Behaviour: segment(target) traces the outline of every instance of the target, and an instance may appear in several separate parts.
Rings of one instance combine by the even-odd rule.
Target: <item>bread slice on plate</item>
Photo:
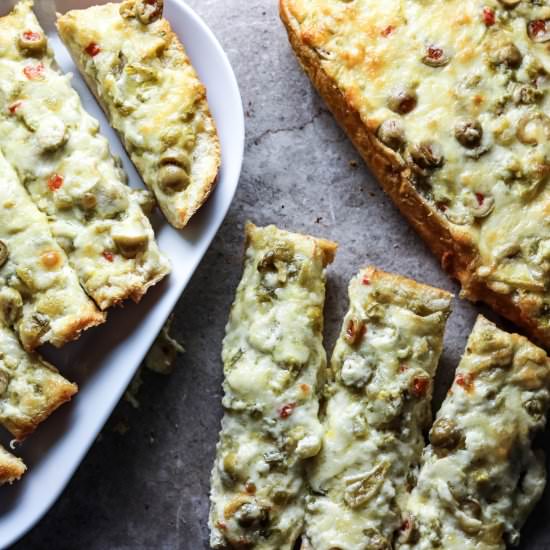
[[[213,549],[242,548],[292,550],[303,528],[304,514],[304,460],[318,453],[321,445],[322,429],[318,417],[318,398],[326,364],[326,356],[322,343],[325,290],[325,267],[332,262],[337,246],[332,242],[287,232],[272,226],[260,228],[248,223],[246,230],[246,245],[244,273],[236,294],[226,331],[222,354],[225,375],[223,404],[225,412],[212,475],[210,526]]]
[[[480,315],[469,338],[465,353],[457,369],[455,380],[430,432],[430,444],[424,451],[418,481],[407,504],[401,536],[396,546],[399,550],[419,550],[437,548],[449,550],[503,550],[518,544],[520,530],[534,506],[542,495],[546,481],[545,461],[543,453],[534,449],[533,439],[544,430],[550,398],[550,361],[545,352],[521,336],[504,332]]]
[[[0,445],[0,485],[9,484],[20,479],[26,470],[26,467],[22,460],[14,456],[7,451]]]
[[[48,217],[53,235],[65,251],[84,288],[102,310],[129,298],[138,301],[150,287],[162,279],[169,271],[169,262],[159,251],[150,222],[142,209],[144,191],[133,190],[126,185],[126,178],[119,164],[111,155],[107,140],[99,134],[99,123],[85,112],[77,94],[70,85],[70,75],[62,75],[57,68],[45,35],[32,11],[32,1],[22,0],[8,16],[0,18],[0,150],[15,169],[34,202]]]
[[[83,330],[104,322],[105,314],[100,312],[81,287],[76,274],[69,264],[66,254],[52,236],[46,215],[39,210],[31,200],[15,173],[0,152],[0,318],[2,323],[15,328],[24,347],[31,350],[45,343],[50,343],[58,347],[77,338]]]
[[[213,188],[220,164],[220,149],[215,124],[208,107],[205,90],[189,60],[182,45],[166,20],[162,18],[163,0],[126,0],[120,4],[112,3],[69,12],[58,18],[59,33],[77,65],[108,116],[113,126],[120,134],[128,152],[146,184],[154,193],[167,220],[176,228],[183,228],[208,197]]]
[[[427,0],[420,2],[396,0],[280,0],[280,13],[300,63],[388,194],[440,259],[444,268],[461,282],[464,296],[474,301],[483,300],[501,314],[522,326],[535,339],[550,346],[550,229],[547,220],[550,198],[550,49],[550,6],[545,2],[516,2],[469,0]]]
[[[331,359],[329,380],[325,390],[326,402],[321,416],[324,432],[321,451],[307,467],[311,493],[307,498],[305,540],[304,548],[319,550],[373,548],[391,548],[394,533],[401,527],[401,512],[412,488],[411,481],[418,466],[425,443],[423,433],[431,423],[431,403],[433,380],[442,350],[445,325],[449,314],[452,296],[446,292],[397,275],[385,273],[369,266],[352,279],[349,287],[350,307],[345,319]]]
[[[11,432],[16,439],[21,440],[28,436],[43,421],[60,406],[71,399],[78,389],[76,385],[63,378],[54,367],[45,361],[37,353],[28,353],[23,349],[14,333],[7,327],[0,323],[0,424]]]

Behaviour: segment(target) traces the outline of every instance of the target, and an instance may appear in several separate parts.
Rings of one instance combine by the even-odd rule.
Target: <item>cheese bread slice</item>
[[[505,316],[524,327],[532,337],[550,346],[550,227],[547,220],[550,205],[550,5],[547,1],[491,0],[280,0],[281,14],[301,64],[388,194],[441,260],[443,267],[461,281],[464,296],[474,301],[483,300]]]
[[[534,437],[543,430],[550,401],[550,361],[544,351],[531,344],[526,338],[504,332],[480,315],[471,335],[451,389],[439,412],[430,433],[430,444],[424,451],[418,482],[408,502],[401,536],[396,548],[402,550],[443,548],[447,550],[504,550],[519,543],[519,531],[542,494],[546,483],[545,461],[542,452],[532,450]]]
[[[112,3],[69,12],[58,18],[59,33],[76,63],[110,119],[112,125],[120,134],[128,152],[146,184],[154,192],[159,205],[169,222],[177,228],[183,228],[212,191],[220,163],[220,150],[215,124],[208,107],[205,90],[189,60],[182,45],[166,20],[162,18],[163,0],[126,0],[120,4]]]
[[[47,218],[33,203],[13,170],[0,153],[0,318],[6,325],[15,327],[25,348],[31,350],[47,342],[59,347],[78,337],[83,330],[103,322],[106,316],[99,311],[80,286],[78,279],[65,254],[51,234]]]
[[[308,468],[311,495],[307,499],[306,540],[316,550],[390,549],[395,531],[401,526],[401,512],[411,489],[411,479],[418,466],[425,443],[423,433],[431,423],[431,403],[433,379],[442,349],[445,324],[450,311],[451,295],[447,292],[369,267],[361,271],[351,282],[349,289],[350,306],[331,360],[330,378],[326,388],[326,403],[322,417],[324,432],[322,449]]]
[[[322,345],[323,313],[325,294],[325,268],[333,259],[336,247],[334,243],[280,230],[273,226],[258,228],[250,224],[246,228],[247,241],[244,272],[228,322],[222,355],[225,375],[223,404],[225,412],[212,475],[210,524],[213,549],[236,548],[251,548],[265,550],[292,550],[303,526],[303,460],[320,452],[322,430],[318,418],[318,394],[326,365],[326,355]]]
[[[143,191],[132,190],[126,185],[123,171],[111,154],[106,139],[100,135],[98,122],[85,112],[77,94],[70,86],[70,75],[62,75],[57,69],[45,35],[31,9],[32,1],[22,0],[10,14],[0,19],[0,149],[15,169],[34,202],[48,217],[53,234],[65,251],[83,286],[102,310],[129,298],[139,300],[150,286],[162,279],[169,272],[169,265],[158,249],[150,223],[141,207]]]
[[[63,378],[54,367],[42,359],[38,354],[26,352],[21,346],[15,334],[4,324],[0,323],[0,424],[10,431],[13,436],[20,440],[27,436],[58,407],[69,400],[77,391],[77,386]]]
[[[26,470],[26,467],[22,460],[14,456],[7,451],[0,444],[0,485],[9,484],[20,479]]]

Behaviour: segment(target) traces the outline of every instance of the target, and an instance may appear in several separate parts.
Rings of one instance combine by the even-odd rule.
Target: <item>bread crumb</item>
[[[160,374],[167,375],[173,371],[174,364],[178,353],[184,353],[184,347],[170,335],[171,325],[173,321],[173,313],[167,320],[145,358],[145,365],[148,369]]]

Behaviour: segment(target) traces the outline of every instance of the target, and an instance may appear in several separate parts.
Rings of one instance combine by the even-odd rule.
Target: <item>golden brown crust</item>
[[[1,446],[0,447],[0,485],[8,483],[10,484],[14,481],[19,480],[26,471],[26,467],[22,460],[12,455]]]
[[[381,143],[375,135],[376,128],[368,128],[363,122],[359,113],[338,87],[336,83],[320,66],[318,54],[302,41],[299,23],[291,15],[290,0],[279,0],[280,15],[288,33],[289,40],[300,64],[340,125],[347,134],[385,191],[438,258],[444,270],[459,281],[462,286],[462,296],[474,302],[483,301],[492,307],[495,311],[524,328],[533,339],[550,347],[550,328],[545,328],[536,321],[536,306],[527,299],[514,298],[510,295],[499,294],[490,289],[485,282],[478,277],[476,271],[479,259],[477,249],[465,232],[450,225],[441,213],[420,195],[411,182],[409,169],[399,155]]]

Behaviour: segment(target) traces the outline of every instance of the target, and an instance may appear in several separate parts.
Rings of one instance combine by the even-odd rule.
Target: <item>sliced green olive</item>
[[[478,192],[476,203],[474,207],[472,207],[472,214],[477,218],[483,218],[487,216],[491,213],[494,208],[495,202],[494,198],[490,195],[480,194]]]
[[[514,102],[517,104],[529,105],[534,104],[541,99],[544,95],[542,91],[535,87],[529,84],[525,84],[518,87],[514,90],[512,97]]]
[[[416,107],[418,98],[416,90],[410,87],[394,89],[388,98],[388,105],[391,110],[402,115],[409,113]]]
[[[536,43],[544,43],[550,41],[550,20],[539,20],[529,21],[527,28],[529,37]]]
[[[460,444],[462,440],[462,433],[461,431],[453,420],[444,418],[439,418],[434,424],[430,432],[429,436],[432,446],[438,449],[443,449],[451,451],[457,448]]]
[[[163,0],[137,0],[135,6],[135,13],[140,22],[147,25],[157,20],[162,17],[163,7]]]
[[[4,322],[8,325],[14,325],[20,317],[22,311],[23,303],[21,294],[16,290],[6,286],[0,290],[0,314]]]
[[[190,177],[186,170],[180,166],[173,164],[166,164],[160,168],[159,175],[159,184],[161,189],[166,193],[172,193],[181,191],[187,188],[190,182]]]
[[[462,119],[457,122],[454,129],[454,135],[458,142],[463,146],[467,148],[474,148],[480,145],[483,135],[483,130],[481,124],[476,119]]]
[[[444,157],[440,146],[436,142],[426,140],[414,145],[410,147],[410,155],[415,163],[422,168],[427,169],[434,169],[440,167],[444,161]]]
[[[517,6],[521,1],[522,0],[497,0],[501,3],[500,4],[507,8],[513,8]]]
[[[5,371],[1,370],[0,371],[0,397],[4,394],[8,387],[9,382],[9,378],[7,373]]]
[[[47,43],[46,37],[43,32],[38,31],[26,30],[21,32],[18,38],[18,47],[22,50],[27,53],[33,54],[37,54],[41,53],[45,50]]]
[[[8,247],[7,246],[4,242],[0,240],[0,267],[1,267],[5,264],[8,259],[9,255]]]
[[[495,44],[490,54],[490,58],[492,63],[497,66],[504,65],[512,69],[516,69],[522,64],[523,57],[517,46],[511,42],[503,42]]]
[[[91,210],[95,208],[97,204],[97,199],[96,197],[93,193],[89,192],[85,192],[80,201],[82,206],[85,210]]]
[[[530,112],[523,115],[519,120],[516,133],[517,137],[521,143],[528,145],[535,145],[550,140],[550,118],[545,113],[538,111],[540,112]]]
[[[145,249],[148,243],[148,236],[144,233],[140,231],[132,232],[130,231],[126,233],[113,234],[113,240],[123,257],[130,259],[134,258]]]
[[[426,65],[437,68],[437,67],[441,67],[446,65],[450,62],[450,58],[441,47],[433,46],[433,45],[428,47],[425,54],[422,58],[422,62]]]
[[[160,162],[161,166],[172,164],[179,166],[185,169],[189,174],[191,167],[191,160],[188,154],[183,151],[175,149],[170,149],[164,153],[161,157]]]
[[[377,136],[382,143],[391,149],[397,151],[404,147],[406,139],[404,128],[402,122],[397,119],[388,119],[382,123],[378,129]]]

